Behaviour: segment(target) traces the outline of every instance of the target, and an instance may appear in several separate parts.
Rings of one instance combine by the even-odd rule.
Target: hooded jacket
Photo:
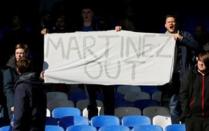
[[[14,124],[13,131],[44,131],[45,124],[46,108],[46,96],[44,91],[42,82],[39,80],[39,76],[32,72],[27,72],[29,73],[23,73],[17,80],[15,86],[15,100],[14,109],[15,107],[14,116]]]
[[[183,114],[183,115],[188,117],[189,116],[201,117],[206,118],[204,117],[209,117],[209,73],[206,73],[204,76],[200,74],[197,70],[189,70],[185,75],[182,82],[182,86],[180,90],[180,97]]]

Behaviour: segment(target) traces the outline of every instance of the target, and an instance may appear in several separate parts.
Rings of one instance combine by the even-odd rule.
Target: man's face
[[[82,12],[82,16],[85,22],[86,21],[91,21],[93,17],[93,11],[91,9],[87,8],[85,9],[83,9]]]
[[[66,27],[65,26],[65,17],[62,16],[58,18],[56,22],[56,26],[60,28]]]
[[[167,17],[165,23],[165,28],[166,28],[168,32],[173,33],[175,33],[176,29],[176,22],[174,17]]]
[[[25,57],[25,53],[24,49],[20,48],[19,48],[15,50],[15,57],[16,61],[20,60],[20,59]]]

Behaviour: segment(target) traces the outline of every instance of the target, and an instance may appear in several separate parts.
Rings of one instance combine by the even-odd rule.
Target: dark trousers
[[[169,108],[171,116],[172,122],[173,123],[179,123],[179,119],[177,118],[179,118],[182,111],[181,110],[181,106],[179,98],[179,94],[180,86],[181,77],[179,72],[174,73],[176,72],[174,72],[172,78],[172,82],[170,86],[170,93],[172,94],[169,102]]]
[[[186,127],[186,131],[209,131],[209,118],[192,117],[188,118],[186,118],[185,123]]]
[[[98,113],[96,101],[97,99],[97,93],[100,89],[101,90],[103,94],[103,98],[104,114],[107,115],[114,115],[114,105],[115,107],[114,103],[115,99],[114,101],[114,87],[112,86],[95,85],[94,85],[87,85],[86,88],[87,86],[87,90],[89,97],[89,107],[88,105],[89,116],[87,117],[91,118],[93,116],[97,115]]]

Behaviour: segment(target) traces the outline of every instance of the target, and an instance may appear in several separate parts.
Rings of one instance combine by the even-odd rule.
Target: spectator
[[[20,60],[22,58],[28,57],[28,46],[26,44],[20,43],[16,45],[15,51],[15,55],[11,57],[7,63],[6,68],[2,71],[3,75],[3,91],[6,98],[6,102],[8,115],[11,121],[13,112],[14,104],[14,85],[16,80],[18,76],[17,72],[16,71],[16,62]]]
[[[167,15],[165,19],[165,22],[166,34],[169,34],[173,36],[176,41],[176,52],[175,61],[174,70],[170,87],[171,97],[169,105],[172,119],[173,124],[174,123],[178,123],[178,117],[179,117],[181,112],[180,107],[179,100],[178,96],[180,87],[180,82],[182,81],[182,77],[187,69],[191,68],[194,64],[193,59],[194,61],[196,53],[202,49],[194,39],[190,33],[178,29],[177,24],[176,17],[172,15]]]
[[[209,35],[208,31],[207,31],[205,26],[202,24],[198,24],[195,28],[194,37],[197,41],[202,47],[204,50],[209,50]]]
[[[47,33],[65,33],[74,31],[72,27],[70,27],[71,22],[67,20],[66,16],[65,15],[61,13],[60,15],[59,13],[58,17],[57,15],[54,21],[50,20],[53,18],[49,18],[53,16],[46,16],[42,18],[41,23],[42,28],[41,33],[43,35],[45,35]]]
[[[186,129],[188,131],[208,131],[209,129],[209,52],[202,52],[198,55],[197,60],[197,64],[195,68],[193,69],[188,70],[185,74],[182,81],[182,86],[180,90],[180,98],[182,110],[181,120],[184,121],[185,119]]]
[[[13,131],[44,131],[45,127],[46,107],[46,96],[43,89],[43,85],[41,81],[39,79],[39,74],[36,74],[32,69],[30,60],[26,59],[27,58],[22,58],[16,62],[17,72],[20,75],[15,84],[15,91],[14,118],[14,122]]]
[[[96,102],[97,96],[97,92],[101,90],[103,94],[104,98],[103,100],[104,106],[104,114],[111,115],[115,114],[114,113],[114,87],[110,86],[111,87],[106,86],[89,84],[90,85],[86,85],[88,94],[89,96],[89,103],[88,108],[89,114],[89,119],[93,116],[98,115],[97,103]],[[108,26],[106,25],[104,21],[99,19],[95,19],[94,13],[91,7],[84,7],[81,12],[82,20],[82,22],[78,29],[80,31],[99,31],[107,29]]]

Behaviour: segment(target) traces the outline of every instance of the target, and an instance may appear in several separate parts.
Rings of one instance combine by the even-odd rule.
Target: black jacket
[[[3,82],[2,81],[3,85],[3,91],[6,98],[6,102],[7,108],[9,114],[8,114],[11,120],[12,114],[11,107],[15,106],[14,105],[14,85],[16,80],[18,76],[18,73],[17,75],[16,70],[15,57],[13,57],[15,56],[11,57],[7,63],[6,68],[2,70]]]
[[[29,72],[31,73],[26,73],[22,74],[16,82],[15,87],[15,100],[14,109],[15,107],[14,116],[14,124],[13,131],[44,131],[45,124],[46,108],[46,97],[45,93],[43,89],[43,84],[39,81],[39,77],[35,73]]]
[[[194,58],[195,58],[196,54],[197,54],[201,51],[201,47],[197,42],[192,36],[189,32],[184,31],[180,31],[180,33],[183,37],[184,38],[180,41],[177,40],[176,42],[177,48],[177,54],[175,69],[174,71],[180,71],[183,75],[185,71],[190,67],[194,66],[194,62],[196,62]]]
[[[186,117],[186,116],[205,117],[209,117],[209,73],[206,73],[205,76],[201,75],[197,70],[190,70],[187,72],[186,73],[182,81],[182,86],[180,90],[180,99],[183,113],[182,115]]]
[[[199,45],[194,39],[190,33],[185,31],[179,31],[180,33],[183,38],[181,41],[179,40],[176,41],[175,61],[174,66],[174,70],[172,80],[172,86],[171,90],[172,94],[178,94],[180,89],[180,83],[183,78],[182,77],[188,69],[192,68],[195,65],[196,61],[195,56],[201,51],[201,47]],[[165,33],[169,34],[168,32]]]

